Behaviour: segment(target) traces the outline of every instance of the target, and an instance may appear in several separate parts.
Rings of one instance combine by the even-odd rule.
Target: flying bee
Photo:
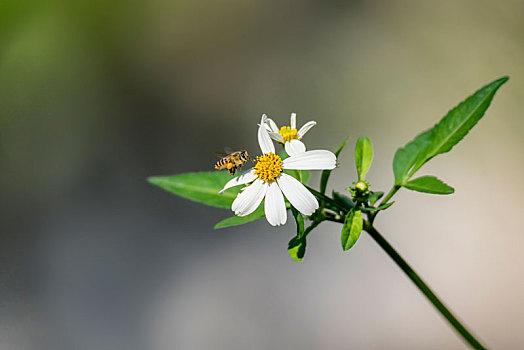
[[[216,154],[221,158],[215,165],[215,169],[221,170],[226,169],[228,170],[231,176],[233,176],[237,170],[241,170],[242,166],[249,160],[249,155],[246,150],[243,150],[230,153],[221,153],[217,152]]]

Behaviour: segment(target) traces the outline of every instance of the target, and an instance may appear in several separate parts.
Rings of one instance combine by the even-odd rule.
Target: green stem
[[[308,237],[306,236],[322,222],[320,221],[313,221],[304,231],[303,236],[306,237]]]
[[[382,205],[388,202],[396,193],[401,187],[402,186],[394,185],[390,191],[388,193],[382,200],[378,206]]]
[[[389,243],[369,222],[365,221],[364,228],[369,234],[379,245],[395,262],[442,315],[455,329],[472,348],[477,349],[486,349],[460,322],[453,314],[439,299],[418,275],[396,251]]]
[[[396,193],[396,192],[402,187],[398,185],[394,185],[390,191],[388,193],[382,200],[377,207],[378,207],[388,202]],[[372,225],[376,216],[379,212],[380,210],[375,212],[369,216],[369,220],[371,224]]]
[[[373,221],[378,212],[369,215],[369,221],[364,220],[364,229],[379,245],[411,280],[417,287],[442,315],[454,328],[472,348],[477,349],[486,349],[460,322],[453,314],[439,299],[436,295],[426,284],[422,279],[396,251],[389,243],[373,226]],[[338,208],[344,213],[348,210],[343,207],[337,202],[325,195],[309,187],[308,188],[317,198]],[[379,206],[388,202],[401,187],[395,185],[381,202]],[[333,217],[325,216],[324,220],[335,222],[344,223],[344,218],[338,220]]]

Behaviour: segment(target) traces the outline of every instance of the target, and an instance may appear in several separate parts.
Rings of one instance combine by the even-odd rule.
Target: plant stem
[[[394,185],[390,191],[388,193],[382,200],[379,204],[378,207],[388,202],[396,193],[401,187],[402,186]],[[379,212],[380,211],[377,211],[372,214],[369,217],[370,224],[372,225],[376,216]]]
[[[396,251],[382,235],[366,220],[364,223],[364,228],[369,234],[390,257],[412,281],[441,314],[455,329],[473,349],[486,349],[460,322],[453,314],[439,299],[420,277]],[[388,195],[385,199],[392,196]]]
[[[382,205],[388,202],[393,196],[401,187],[402,186],[394,185],[390,191],[388,193],[382,200],[378,206]]]
[[[401,256],[396,251],[382,235],[377,231],[373,225],[373,221],[379,211],[372,214],[368,214],[369,221],[364,220],[364,229],[379,245],[411,280],[442,315],[454,328],[472,348],[477,349],[486,349],[460,322],[453,314],[439,299],[435,294]],[[324,202],[328,203],[340,209],[342,213],[346,213],[347,209],[341,206],[339,203],[325,195],[308,187],[309,190],[318,198]],[[379,206],[388,202],[401,187],[395,185],[381,202]],[[341,223],[345,223],[343,218],[338,220],[333,217],[325,216],[324,220]]]

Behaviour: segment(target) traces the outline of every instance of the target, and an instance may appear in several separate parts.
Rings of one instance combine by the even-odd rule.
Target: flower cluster
[[[296,115],[292,113],[290,126],[285,126],[279,129],[274,121],[263,115],[258,129],[258,140],[262,155],[256,158],[256,164],[252,169],[229,181],[219,193],[223,193],[226,189],[240,185],[246,185],[232,203],[232,210],[239,216],[245,216],[254,212],[265,198],[264,207],[266,218],[271,225],[276,226],[285,224],[287,220],[287,211],[284,197],[288,200],[291,205],[304,215],[308,216],[313,214],[319,206],[317,199],[302,183],[295,178],[282,171],[286,169],[293,170],[319,170],[332,169],[336,167],[336,156],[329,150],[316,150],[306,151],[306,147],[301,140],[308,130],[317,123],[311,120],[297,131],[296,126]],[[283,144],[289,158],[283,159],[276,154],[272,139]]]

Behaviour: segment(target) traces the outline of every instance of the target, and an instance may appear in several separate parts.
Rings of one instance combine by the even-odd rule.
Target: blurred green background
[[[351,151],[358,136],[371,137],[376,155],[368,177],[374,190],[388,190],[393,181],[391,165],[394,150],[439,120],[448,110],[479,87],[505,74],[512,77],[496,96],[486,116],[453,151],[430,162],[420,173],[436,175],[456,188],[455,195],[438,197],[401,190],[393,207],[377,219],[377,226],[443,299],[490,348],[511,349],[524,343],[524,254],[524,233],[520,219],[524,207],[522,174],[524,170],[522,102],[524,98],[524,2],[520,1],[166,1],[34,1],[0,0],[0,349],[463,349],[463,343],[376,244],[365,234],[348,254],[340,249],[340,225],[325,223],[310,236],[305,262],[296,264],[287,256],[287,243],[295,231],[292,221],[283,228],[273,228],[264,221],[214,232],[212,226],[231,212],[205,207],[168,194],[145,183],[146,176],[212,169],[216,152],[232,146],[257,154],[256,126],[263,112],[282,124],[296,111],[299,125],[313,119],[319,124],[307,134],[307,147],[335,149],[347,135],[354,141],[342,156],[330,186],[341,190],[356,179]]]

